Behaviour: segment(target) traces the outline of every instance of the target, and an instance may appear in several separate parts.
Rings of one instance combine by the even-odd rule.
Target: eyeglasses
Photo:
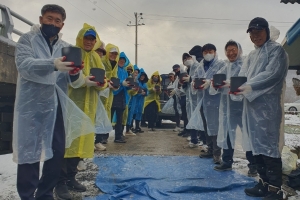
[[[226,53],[234,53],[238,51],[237,48],[234,48],[230,49],[226,49]]]
[[[264,31],[265,30],[252,30],[249,32],[250,36],[257,36],[261,35]]]

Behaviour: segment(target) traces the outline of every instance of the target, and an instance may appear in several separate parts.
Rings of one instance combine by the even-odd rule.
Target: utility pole
[[[135,26],[135,65],[137,65],[137,60],[138,44],[138,26],[146,25],[143,23],[139,23],[141,22],[139,21],[143,19],[142,14],[143,13],[139,13],[139,15],[136,11],[134,14],[135,18],[135,23],[136,24],[132,25],[130,20],[129,24],[126,25],[129,26]]]

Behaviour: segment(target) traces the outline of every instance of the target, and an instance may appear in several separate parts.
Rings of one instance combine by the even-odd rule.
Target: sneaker
[[[88,168],[87,167],[83,160],[80,160],[77,166],[78,171],[84,171]]]
[[[58,183],[55,187],[54,192],[54,197],[55,195],[56,199],[61,200],[72,200],[72,196],[69,192],[67,185],[64,183]]]
[[[204,145],[203,141],[198,140],[200,141],[198,141],[198,146],[203,146]]]
[[[216,164],[220,165],[221,163],[221,157],[219,156],[213,156],[213,160],[214,164]]]
[[[181,130],[181,128],[180,127],[176,127],[176,128],[172,130],[175,132],[180,132]]]
[[[67,183],[68,189],[79,192],[84,192],[86,191],[86,187],[78,182],[75,178],[73,178],[67,181]]]
[[[126,141],[125,140],[121,138],[122,139],[115,139],[114,142],[117,143],[126,143]]]
[[[154,128],[150,128],[149,127],[148,132],[154,132],[156,130]]]
[[[214,170],[219,171],[227,171],[232,170],[232,165],[225,164],[224,162],[220,165],[218,165],[214,167]]]
[[[100,143],[96,143],[95,146],[95,150],[98,151],[106,151],[106,147]]]
[[[187,141],[191,141],[191,136],[188,136],[187,139]]]
[[[201,152],[200,153],[199,157],[202,158],[213,158],[213,154],[211,152],[203,151]]]
[[[136,136],[135,132],[134,134],[130,129],[129,131],[125,133],[125,136]]]
[[[249,165],[248,168],[249,168],[248,172],[248,176],[251,177],[256,177],[258,175],[257,170],[255,165]]]
[[[280,190],[280,188],[270,185],[268,187],[268,191],[267,195],[262,199],[265,200],[283,200],[283,192],[284,191]]]
[[[190,148],[194,148],[198,147],[198,145],[191,142],[189,142],[189,146]]]
[[[262,181],[262,179],[259,179],[259,182],[252,188],[247,188],[243,191],[249,196],[256,197],[263,197],[267,196],[268,192],[268,183]]]

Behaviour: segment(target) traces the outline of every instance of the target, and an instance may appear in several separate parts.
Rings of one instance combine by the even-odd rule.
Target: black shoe
[[[126,143],[126,141],[125,140],[121,138],[122,139],[115,139],[114,142],[117,143]]]
[[[138,128],[134,130],[133,133],[144,133],[144,131],[139,128]]]
[[[64,183],[60,183],[58,184],[57,184],[54,190],[54,194],[57,200],[72,200],[72,196],[69,192],[68,190],[68,186]]]
[[[268,183],[265,182],[265,183],[261,180],[263,179],[259,179],[259,183],[257,184],[252,188],[247,188],[244,190],[245,192],[248,196],[257,197],[265,197],[268,193]]]
[[[267,195],[262,199],[264,200],[283,200],[283,191],[276,187],[271,185],[268,186],[268,191]]]
[[[213,158],[213,154],[210,152],[200,152],[200,153],[199,157],[202,158]]]
[[[213,160],[214,164],[216,164],[220,165],[222,161],[220,156],[213,156]]]
[[[249,168],[248,172],[248,176],[251,177],[255,177],[259,174],[257,174],[257,170],[255,165],[251,165],[247,167]]]
[[[182,136],[187,132],[184,130],[180,132],[179,131],[178,136]]]
[[[214,170],[219,171],[227,171],[232,170],[232,165],[225,164],[224,161],[222,164],[214,167]]]
[[[79,192],[84,192],[86,191],[86,187],[78,182],[75,178],[73,178],[67,181],[67,183],[68,189],[73,190]]]
[[[186,137],[185,138],[190,136],[190,133],[186,132],[183,136],[182,134],[182,137]]]

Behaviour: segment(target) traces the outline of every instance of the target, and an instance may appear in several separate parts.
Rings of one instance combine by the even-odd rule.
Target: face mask
[[[184,63],[185,66],[190,67],[194,64],[194,61],[192,60],[186,60]]]
[[[204,59],[209,62],[210,61],[214,59],[215,55],[213,54],[206,54],[205,56],[204,54]]]
[[[153,78],[154,83],[155,82],[158,82],[158,78]]]
[[[174,73],[178,76],[180,75],[180,71],[176,71],[178,72]]]
[[[49,38],[50,38],[57,35],[60,32],[60,28],[53,25],[47,24],[42,24],[42,25],[41,29],[44,34]]]

